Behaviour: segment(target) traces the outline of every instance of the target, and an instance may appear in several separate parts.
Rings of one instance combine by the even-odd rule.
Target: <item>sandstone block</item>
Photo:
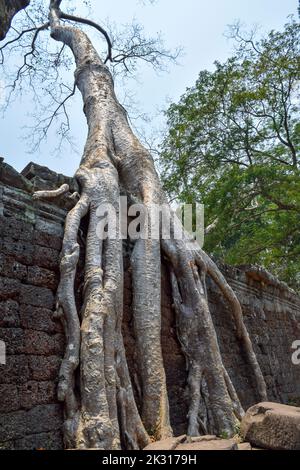
[[[157,451],[160,450],[172,450],[176,449],[178,445],[186,439],[185,435],[178,437],[173,437],[154,442],[148,445],[143,449],[145,450]]]
[[[184,443],[177,446],[175,450],[186,451],[214,451],[221,450],[219,451],[230,450],[238,450],[237,443],[234,439],[223,439],[215,438],[217,439],[205,440],[201,440],[197,442]]]
[[[253,445],[259,447],[276,450],[300,450],[300,408],[276,403],[266,402],[262,402],[249,408],[241,423],[241,433],[244,439]]]

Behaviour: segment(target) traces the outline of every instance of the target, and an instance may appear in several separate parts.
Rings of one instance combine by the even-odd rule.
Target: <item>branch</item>
[[[30,4],[30,0],[15,0],[14,2],[5,0],[0,0],[1,13],[0,34],[0,40],[3,40],[11,27],[11,23],[15,15],[21,10],[25,8]]]
[[[13,91],[14,90],[18,81],[23,73],[23,69],[27,66],[29,68],[33,67],[31,66],[27,63],[27,58],[32,55],[34,55],[36,41],[40,32],[45,29],[49,28],[49,24],[48,22],[35,29],[36,30],[31,43],[31,50],[24,55],[24,59],[23,64],[19,69],[17,73],[17,75],[12,86]]]
[[[205,228],[205,235],[209,234],[209,233],[215,229],[219,221],[219,220],[218,216],[212,223]]]
[[[105,38],[108,46],[108,53],[106,58],[104,62],[105,64],[108,60],[113,61],[112,56],[112,45],[111,40],[106,30],[103,28],[98,24],[88,19],[71,15],[61,12],[60,11],[59,16],[59,18],[67,20],[77,22],[91,26],[98,30]]]
[[[294,211],[300,212],[300,208],[297,205],[293,204],[288,204],[283,202],[279,200],[275,197],[275,198],[264,191],[262,191],[263,196],[268,200],[273,203],[277,205],[281,210]]]
[[[40,137],[38,142],[37,145],[39,145],[41,141],[45,138],[54,120],[58,115],[59,110],[62,108],[66,119],[66,123],[61,124],[65,126],[65,134],[70,129],[69,118],[68,113],[66,107],[66,102],[73,96],[74,96],[76,89],[76,83],[74,83],[74,85],[73,89],[70,94],[67,95],[63,100],[64,101],[59,102],[57,107],[50,116],[41,120],[40,121],[38,125],[39,127],[35,128],[40,132]],[[54,96],[53,97],[50,90],[49,93],[51,97],[55,102],[56,100]]]
[[[2,64],[4,63],[4,59],[3,50],[9,45],[19,41],[22,37],[23,35],[31,32],[36,31],[32,42],[33,44],[36,40],[37,36],[40,31],[48,28],[49,26],[49,22],[48,22],[38,27],[35,27],[24,30],[20,33],[19,32],[18,36],[11,40],[10,40],[3,45],[0,49],[1,56],[1,60],[0,64]]]

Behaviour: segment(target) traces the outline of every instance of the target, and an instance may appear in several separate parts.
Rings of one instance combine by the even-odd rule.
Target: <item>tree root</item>
[[[221,434],[225,432],[229,435],[233,435],[235,431],[237,422],[243,415],[243,410],[231,380],[223,364],[214,327],[207,302],[207,297],[203,282],[206,270],[213,277],[234,308],[234,318],[237,324],[238,336],[242,343],[247,354],[249,364],[253,370],[260,392],[265,392],[265,383],[255,356],[249,336],[243,322],[242,313],[239,303],[235,295],[218,269],[201,250],[190,251],[190,242],[171,240],[162,240],[162,246],[171,266],[171,281],[176,317],[178,336],[188,363],[188,383],[190,394],[190,401],[188,417],[188,435],[192,436],[207,431]],[[207,414],[203,415],[203,408],[207,408]],[[206,390],[201,390],[204,382]]]
[[[102,203],[111,203],[117,214],[121,185],[133,200],[142,201],[147,207],[154,203],[161,205],[166,202],[152,158],[132,133],[123,109],[116,99],[111,75],[85,33],[60,21],[60,2],[52,1],[49,18],[52,37],[70,47],[76,62],[75,81],[82,94],[88,126],[88,136],[80,168],[76,174],[80,188],[80,199],[67,216],[61,258],[61,277],[57,295],[57,314],[63,320],[67,341],[66,350],[59,374],[58,396],[65,404],[65,417],[64,434],[66,447],[79,448],[118,449],[122,447],[129,449],[140,449],[150,441],[147,431],[157,438],[170,434],[168,401],[160,340],[161,330],[160,289],[160,248],[169,260],[178,337],[187,361],[190,402],[188,417],[188,435],[192,436],[201,433],[233,434],[243,411],[233,385],[222,361],[216,333],[209,309],[205,281],[206,273],[214,280],[230,304],[237,329],[237,336],[241,340],[254,374],[261,399],[266,399],[266,387],[243,319],[240,305],[233,291],[211,259],[200,249],[191,250],[190,240],[137,240],[132,254],[133,310],[142,398],[141,418],[135,402],[128,370],[122,335],[123,287],[122,241],[118,238],[102,238],[97,231],[98,224],[97,209]],[[79,253],[78,237],[81,219],[88,214],[89,224],[86,237],[85,270],[81,323],[75,304],[74,283]],[[64,185],[56,191],[42,191],[35,194],[35,199],[58,197],[69,190]],[[75,371],[79,364],[80,374],[79,389],[75,390]]]

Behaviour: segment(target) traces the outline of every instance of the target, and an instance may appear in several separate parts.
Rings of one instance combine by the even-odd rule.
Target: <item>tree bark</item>
[[[0,40],[4,39],[10,28],[13,17],[21,10],[25,8],[30,4],[30,0],[0,0]]]
[[[51,36],[71,48],[76,62],[75,81],[82,95],[88,126],[88,136],[80,166],[75,175],[80,187],[80,199],[67,216],[61,259],[61,278],[57,296],[57,315],[61,317],[65,327],[67,346],[59,377],[59,399],[65,403],[65,445],[72,448],[127,449],[143,448],[152,437],[157,439],[171,435],[168,400],[161,344],[160,276],[161,252],[168,258],[170,270],[178,336],[187,360],[190,403],[187,426],[187,434],[193,436],[208,432],[219,434],[225,432],[232,435],[243,412],[237,395],[223,364],[216,334],[208,306],[205,284],[206,272],[214,279],[230,303],[240,339],[243,344],[256,381],[260,400],[266,400],[266,387],[244,323],[238,300],[215,265],[203,251],[197,248],[191,250],[191,242],[187,236],[182,240],[175,240],[173,230],[171,240],[136,239],[131,259],[133,286],[133,304],[134,326],[142,395],[142,410],[137,410],[127,365],[121,329],[123,305],[123,284],[122,241],[119,237],[102,240],[97,231],[97,208],[103,203],[110,203],[118,211],[120,188],[126,191],[129,198],[150,208],[152,204],[167,204],[152,158],[134,135],[128,123],[125,111],[116,98],[112,76],[84,32],[60,23],[59,1],[52,1],[50,11]],[[80,222],[85,215],[89,221],[86,242],[84,297],[82,311],[77,313],[74,296],[74,281],[79,253],[77,238]],[[74,373],[78,366],[80,370],[79,394],[75,389]]]

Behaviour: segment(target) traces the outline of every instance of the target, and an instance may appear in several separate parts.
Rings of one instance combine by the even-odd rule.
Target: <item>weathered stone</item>
[[[18,328],[20,326],[19,305],[16,301],[12,300],[8,300],[4,301],[0,301],[0,327],[14,327]]]
[[[3,443],[16,439],[21,438],[26,435],[27,431],[26,424],[27,426],[26,419],[26,411],[16,411],[16,412],[0,414],[0,442]]]
[[[145,447],[144,450],[156,451],[171,450],[189,451],[202,450],[238,450],[238,445],[236,439],[224,439],[218,438],[213,435],[208,435],[190,438],[185,435],[181,435],[183,436],[170,438],[154,442]]]
[[[52,291],[56,291],[58,285],[58,281],[57,274],[52,271],[36,266],[30,266],[32,267],[28,267],[28,273],[27,280],[28,284],[35,285],[33,286],[45,287],[51,289]]]
[[[63,440],[61,431],[55,431],[53,432],[35,434],[26,437],[22,439],[16,440],[13,448],[16,450],[59,450],[63,448]]]
[[[0,328],[0,340],[5,342],[7,355],[12,355],[23,354],[24,352],[24,348],[25,340],[24,331],[20,328]]]
[[[14,442],[12,441],[8,441],[6,442],[0,443],[0,450],[13,450],[15,449],[14,444]]]
[[[57,320],[54,321],[53,316],[53,311],[48,308],[36,307],[30,305],[20,304],[20,320],[22,328],[27,329],[42,331],[50,333],[61,332],[62,328],[61,323]]]
[[[55,356],[28,356],[28,364],[30,371],[30,376],[32,380],[43,381],[52,381],[56,382],[58,377],[59,370],[61,363],[62,358]]]
[[[60,404],[52,404],[46,405],[37,406],[33,408],[26,413],[26,420],[27,427],[25,435],[36,434],[56,430],[60,430],[62,426],[62,408]]]
[[[24,337],[24,345],[23,350],[26,354],[35,355],[41,355],[45,356],[52,355],[59,355],[63,354],[64,350],[64,336],[58,333],[53,335],[39,331],[29,330],[25,330]]]
[[[0,413],[6,413],[19,410],[21,405],[20,402],[18,388],[15,384],[0,384]]]
[[[11,240],[20,241],[28,241],[32,242],[33,236],[33,225],[23,220],[19,220],[14,217],[12,218],[0,216],[0,234],[3,239],[5,237]]]
[[[253,445],[259,447],[276,450],[300,450],[300,408],[276,403],[264,402],[253,406],[248,410],[241,423],[241,433],[244,439]]]
[[[190,442],[194,443],[195,442],[199,442],[210,441],[218,439],[216,435],[202,435],[204,436],[190,437],[188,438]]]
[[[37,406],[27,411],[18,411],[10,413],[0,414],[0,442],[3,443],[17,439],[23,439],[25,436],[47,432],[61,429],[62,421],[62,410],[60,405],[45,405]]]
[[[31,286],[27,285],[22,285],[20,295],[20,304],[24,304],[39,307],[43,307],[47,309],[52,309],[54,305],[54,297],[53,293],[50,289],[42,287]]]
[[[19,281],[17,280],[8,278],[0,277],[0,300],[14,299],[18,299],[19,297],[20,289],[21,285]]]
[[[172,450],[176,449],[178,445],[186,439],[186,435],[182,435],[184,436],[168,438],[163,440],[153,442],[145,447],[144,450],[158,451],[161,450]]]
[[[33,242],[34,244],[39,245],[43,247],[52,248],[58,251],[60,251],[62,246],[62,242],[61,235],[59,238],[59,236],[42,231],[38,230],[34,230]]]
[[[248,451],[252,450],[251,444],[246,442],[242,442],[244,443],[238,443],[238,450],[243,450]]]
[[[31,378],[28,362],[28,357],[25,355],[8,355],[6,359],[6,365],[0,365],[0,384],[12,384],[16,386],[21,383],[27,382]]]
[[[78,191],[78,185],[76,179],[71,177],[66,176],[55,172],[46,167],[30,161],[22,171],[20,174],[28,180],[33,181],[37,176],[40,180],[47,181],[48,185],[46,189],[55,189],[65,183],[69,185],[71,192]],[[40,189],[45,189],[44,187]]]
[[[24,176],[19,173],[11,166],[6,163],[2,160],[0,163],[0,182],[8,185],[14,188],[18,188],[28,192],[32,192],[32,185],[28,179],[24,178]],[[7,31],[2,31],[0,26],[0,40],[4,38],[3,33]],[[29,4],[28,0],[21,0],[21,2]],[[6,3],[1,0],[1,4]],[[6,27],[9,27],[9,21]]]
[[[176,447],[176,451],[198,451],[203,450],[212,451],[221,450],[219,451],[230,450],[238,450],[237,442],[233,439],[221,439],[215,438],[217,439],[204,440],[200,441],[180,444]]]
[[[48,248],[41,246],[35,246],[34,254],[33,259],[33,263],[37,265],[38,266],[48,269],[58,269],[59,261],[59,252],[56,250],[49,248]]]
[[[27,267],[20,263],[16,261],[13,257],[9,256],[5,256],[4,254],[0,253],[0,270],[1,276],[16,279],[22,281],[26,280],[27,276]]]
[[[2,239],[2,251],[6,254],[14,257],[16,261],[22,264],[27,265],[31,265],[33,262],[33,258],[34,248],[31,242],[25,241],[14,241],[7,238]]]
[[[56,394],[56,384],[54,381],[42,382],[32,381],[28,381],[18,387],[18,394],[20,398],[22,408],[29,409],[36,405],[50,404],[57,401]]]

